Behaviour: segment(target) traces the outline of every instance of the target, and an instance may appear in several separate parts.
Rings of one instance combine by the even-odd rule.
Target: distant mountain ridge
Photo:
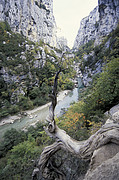
[[[89,16],[86,17],[82,19],[79,30],[74,43],[73,49],[78,49],[82,44],[86,44],[89,40],[95,40],[95,44],[98,45],[103,37],[108,35],[110,32],[116,28],[119,21],[119,1],[117,0],[98,0],[98,5],[94,10],[90,12]]]
[[[56,43],[56,35],[55,30],[56,32],[56,26],[55,19],[53,13],[53,0],[16,0],[1,0],[0,3],[0,21],[7,21],[9,24],[12,30],[12,31],[20,33],[25,36],[29,38],[31,41],[35,41],[36,42],[42,40],[46,43],[47,43],[54,46]]]

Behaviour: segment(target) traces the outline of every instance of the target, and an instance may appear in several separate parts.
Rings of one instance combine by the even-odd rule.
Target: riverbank
[[[4,126],[6,124],[12,124],[16,121],[21,119],[23,117],[20,115],[15,115],[13,116],[9,116],[2,119],[1,118],[0,125],[0,126]],[[35,108],[32,110],[28,110],[23,113],[27,115],[26,116],[30,117],[28,118],[33,118],[33,114],[40,110],[41,110],[49,106],[50,106],[51,103],[48,103],[42,106],[38,106],[40,107]],[[58,102],[63,100],[65,97],[70,91],[68,90],[64,90],[66,91],[62,91],[58,93],[57,102],[58,100]]]

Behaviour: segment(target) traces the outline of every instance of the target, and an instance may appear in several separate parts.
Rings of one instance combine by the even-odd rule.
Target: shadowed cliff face
[[[46,43],[48,43],[52,45],[55,45],[56,41],[55,32],[56,25],[55,20],[53,14],[53,0],[16,0],[10,0],[12,1],[6,0],[7,1],[1,0],[0,7],[0,21],[7,21],[14,32],[17,32],[22,34],[30,39],[30,40],[35,41],[43,40]]]
[[[90,12],[89,16],[86,17],[81,21],[79,30],[74,43],[74,49],[78,49],[81,45],[86,43],[90,40],[95,40],[95,44],[98,45],[103,37],[108,35],[111,31],[115,29],[118,23],[119,19],[119,1],[117,0],[112,1],[108,0],[99,0],[98,2],[98,6],[91,12]]]

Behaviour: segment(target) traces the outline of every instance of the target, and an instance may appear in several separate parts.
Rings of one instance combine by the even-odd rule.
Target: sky
[[[68,45],[71,49],[73,47],[74,41],[78,32],[80,26],[80,22],[84,17],[88,16],[91,11],[98,5],[98,0],[54,0],[53,3],[53,12],[56,22],[58,29],[58,36],[63,36],[67,39],[68,43]]]

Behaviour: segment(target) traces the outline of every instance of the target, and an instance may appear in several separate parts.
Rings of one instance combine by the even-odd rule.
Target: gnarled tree
[[[51,165],[53,170],[54,169],[55,173],[57,173],[58,180],[65,180],[65,178],[64,174],[54,167],[53,166],[50,160],[51,156],[55,154],[58,151],[62,149],[66,150],[79,157],[85,159],[90,159],[94,151],[100,147],[110,142],[114,143],[119,145],[119,124],[115,123],[111,123],[103,125],[97,132],[88,139],[84,141],[77,141],[73,139],[63,130],[59,128],[56,124],[54,117],[54,112],[57,102],[57,86],[58,76],[61,71],[61,68],[60,68],[55,77],[52,93],[50,96],[52,101],[51,105],[49,108],[49,115],[47,118],[48,125],[49,126],[45,127],[45,130],[49,136],[55,139],[55,143],[49,146],[45,147],[40,157],[37,168],[35,168],[32,175],[33,179],[35,179],[37,173],[40,171],[45,179],[49,180],[53,179],[53,171],[51,173],[50,169]]]

